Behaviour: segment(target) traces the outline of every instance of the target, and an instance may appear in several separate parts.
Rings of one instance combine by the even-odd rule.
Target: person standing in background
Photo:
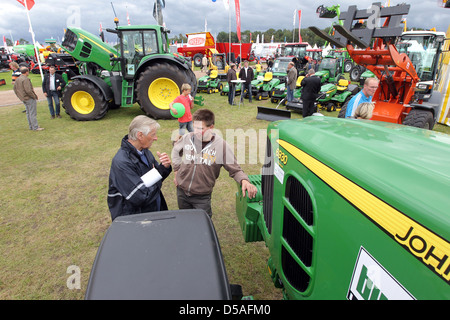
[[[61,75],[56,73],[56,69],[54,65],[49,66],[49,72],[44,77],[42,84],[42,89],[44,94],[47,98],[49,110],[51,115],[51,119],[57,118],[61,118],[60,113],[60,99],[62,95],[62,90],[66,84],[64,80]],[[55,109],[53,105],[54,100]]]
[[[14,87],[14,91],[16,95],[25,105],[27,118],[30,130],[37,131],[41,131],[45,129],[40,127],[39,126],[37,120],[37,101],[38,97],[34,90],[33,86],[29,77],[29,69],[25,67],[20,68],[21,75],[15,80]]]

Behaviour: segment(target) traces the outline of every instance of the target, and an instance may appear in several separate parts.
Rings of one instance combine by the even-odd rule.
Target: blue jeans
[[[48,93],[47,95],[47,99],[50,113],[52,117],[54,117],[56,112],[56,116],[60,114],[60,100],[59,95],[57,91],[50,91],[49,95]],[[55,108],[54,110],[53,103],[53,99],[55,103]]]
[[[193,122],[191,121],[187,122],[183,122],[185,123],[179,122],[179,133],[180,135],[184,135],[186,127],[188,132],[192,132],[194,131],[193,126]]]
[[[289,85],[288,87],[287,85],[287,101],[289,102],[293,101],[294,97],[294,90],[290,89]]]
[[[228,101],[229,104],[232,105],[235,97],[235,89],[236,85],[234,83],[230,83],[232,84],[229,84]]]
[[[241,102],[243,101],[244,97],[245,94],[244,93],[246,88],[248,90],[249,100],[250,103],[252,100],[252,87],[251,83],[242,83],[241,92]]]

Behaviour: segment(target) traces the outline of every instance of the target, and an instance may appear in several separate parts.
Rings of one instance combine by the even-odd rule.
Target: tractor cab
[[[433,31],[408,31],[403,33],[396,45],[399,53],[405,53],[410,58],[420,80],[416,86],[416,93],[419,95],[418,100],[429,100],[440,68],[439,63],[442,51],[442,46],[445,39],[445,33]]]
[[[331,82],[337,82],[338,79],[341,74],[342,66],[342,59],[337,58],[333,57],[327,57],[323,58],[319,65],[318,71],[317,71],[315,75],[320,77],[322,83]]]
[[[154,26],[121,26],[116,29],[120,40],[120,48],[123,58],[122,73],[126,79],[133,79],[140,64],[144,57],[145,57],[157,54],[166,54],[170,52],[167,42],[167,36],[168,30],[162,27]],[[158,39],[162,39],[162,43],[159,43]]]

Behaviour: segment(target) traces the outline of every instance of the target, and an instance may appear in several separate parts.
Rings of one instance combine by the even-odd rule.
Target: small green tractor
[[[350,84],[349,80],[343,79],[339,79],[337,84],[329,83],[322,85],[319,95],[321,97],[318,101],[318,107],[325,110],[329,112],[339,109],[347,102],[357,93],[359,92],[359,86],[354,84]]]
[[[335,57],[327,56],[322,59],[319,65],[318,70],[315,75],[320,77],[322,83],[336,83],[343,75],[343,61],[342,57]]]
[[[214,69],[210,70],[210,74],[202,77],[198,79],[197,93],[198,92],[205,92],[209,94],[223,91],[223,85],[220,78],[219,79],[218,71]]]
[[[67,53],[77,60],[80,75],[73,77],[71,82],[65,88],[62,99],[65,110],[73,119],[82,121],[103,119],[109,108],[126,107],[131,107],[135,102],[139,103],[141,109],[149,116],[156,119],[173,119],[170,113],[169,104],[180,94],[182,83],[189,83],[192,88],[192,95],[195,96],[197,85],[196,77],[191,68],[191,64],[184,58],[176,54],[170,53],[168,39],[169,30],[158,25],[118,26],[114,29],[107,29],[107,31],[117,34],[119,43],[117,49],[109,44],[104,42],[98,37],[82,29],[71,27],[67,28],[62,46]]]
[[[287,67],[292,58],[288,57],[280,57],[275,60],[272,68],[265,73],[261,79],[253,80],[252,83],[252,92],[255,96],[255,100],[259,100],[271,98],[272,103],[272,94],[277,88],[284,91],[284,89],[281,89],[284,85],[286,81],[287,73]]]

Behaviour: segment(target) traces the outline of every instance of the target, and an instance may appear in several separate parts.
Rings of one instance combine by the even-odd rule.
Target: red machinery
[[[350,6],[347,12],[342,12],[339,19],[344,19],[343,25],[334,24],[335,33],[333,37],[314,27],[309,27],[312,31],[332,44],[339,48],[346,47],[348,52],[355,63],[365,67],[374,73],[381,82],[372,99],[375,104],[372,120],[376,120],[409,125],[432,129],[436,121],[437,110],[438,106],[434,104],[425,102],[417,98],[415,92],[417,84],[420,80],[410,58],[404,53],[398,53],[395,43],[402,35],[401,21],[403,16],[409,12],[410,5],[403,4],[392,7],[381,7],[380,3],[374,3],[370,9],[357,10],[356,6]],[[383,25],[379,27],[380,19],[385,19]],[[365,28],[361,24],[362,20],[366,21]]]

